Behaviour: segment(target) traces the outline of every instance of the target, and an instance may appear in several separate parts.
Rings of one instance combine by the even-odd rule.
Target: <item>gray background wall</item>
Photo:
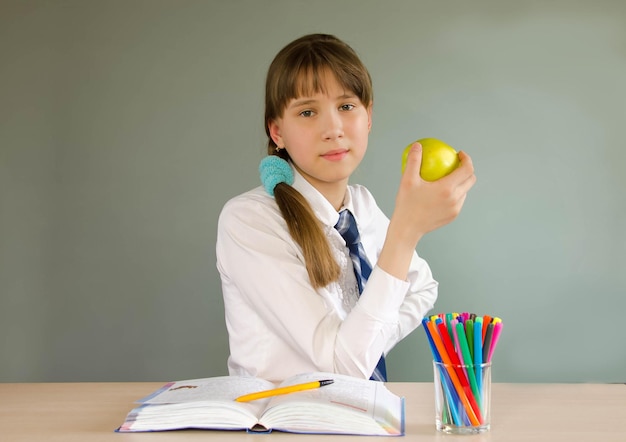
[[[441,287],[435,312],[470,311],[501,316],[506,324],[494,361],[494,380],[517,382],[626,382],[626,351],[622,316],[626,306],[626,190],[624,128],[626,121],[626,1],[315,1],[31,1],[3,0],[0,9],[0,381],[54,381],[169,380],[225,374],[228,349],[214,248],[218,212],[227,199],[259,184],[257,166],[264,153],[265,138],[262,126],[264,74],[272,57],[287,41],[309,32],[332,32],[351,44],[370,68],[375,87],[374,125],[368,154],[353,180],[367,185],[388,215],[392,211],[402,148],[416,138],[435,136],[472,155],[478,179],[458,220],[423,239],[417,251],[429,261]],[[388,356],[391,380],[432,380],[430,357],[423,331],[419,328]]]

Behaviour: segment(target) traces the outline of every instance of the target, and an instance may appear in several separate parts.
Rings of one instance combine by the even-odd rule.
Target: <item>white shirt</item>
[[[434,306],[438,286],[426,262],[414,253],[406,282],[395,278],[378,267],[376,263],[384,242],[389,221],[366,188],[358,185],[349,185],[343,207],[350,209],[355,217],[363,246],[373,269],[360,297],[349,253],[344,240],[334,227],[340,216],[330,203],[294,169],[295,180],[293,186],[308,200],[321,223],[341,270],[340,280],[316,291],[311,285],[300,246],[293,240],[275,200],[261,186],[236,197],[226,203],[219,217],[216,248],[217,264],[221,277],[230,349],[228,368],[231,375],[257,376],[273,381],[281,381],[294,374],[314,371],[335,372],[368,379],[382,354],[386,353],[418,326],[426,313]]]

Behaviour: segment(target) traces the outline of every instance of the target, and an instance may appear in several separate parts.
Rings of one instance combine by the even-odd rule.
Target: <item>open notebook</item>
[[[293,385],[324,379],[332,379],[333,383],[324,387],[281,395],[248,402],[235,402],[236,397],[278,387],[270,382],[259,378],[228,376],[181,381],[169,383],[138,402],[139,406],[130,411],[118,432],[137,432],[188,429],[237,430],[268,432],[272,430],[299,433],[399,436],[404,434],[404,400],[388,390],[383,383],[330,373],[319,373],[297,374],[277,386]]]

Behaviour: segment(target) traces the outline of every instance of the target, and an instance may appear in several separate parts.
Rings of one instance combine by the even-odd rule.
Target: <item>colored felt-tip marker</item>
[[[331,379],[325,379],[327,380],[322,380],[310,382],[272,389],[248,394],[236,398],[235,401],[240,402],[247,402],[269,397],[307,390],[319,388],[331,384],[335,381]]]

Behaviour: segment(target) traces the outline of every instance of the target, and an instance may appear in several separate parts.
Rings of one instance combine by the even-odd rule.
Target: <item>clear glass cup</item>
[[[477,365],[456,365],[433,361],[434,373],[436,425],[437,430],[450,434],[474,434],[486,432],[490,429],[491,412],[490,408],[491,400],[491,362]]]

